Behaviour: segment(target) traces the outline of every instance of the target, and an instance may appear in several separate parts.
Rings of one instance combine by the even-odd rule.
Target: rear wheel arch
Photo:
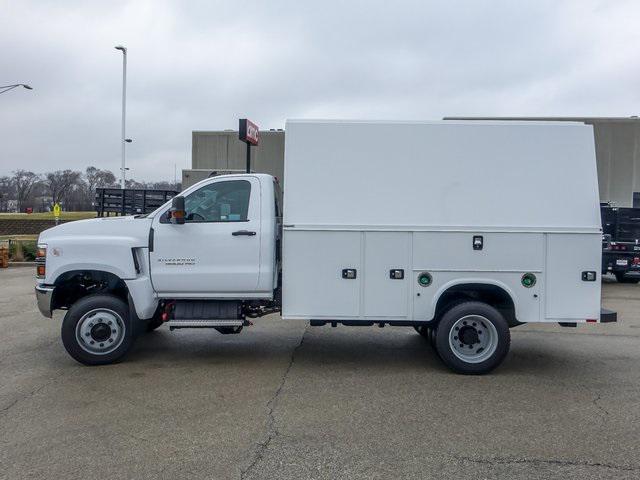
[[[514,296],[507,287],[501,284],[490,282],[482,282],[475,281],[471,282],[463,282],[445,286],[437,296],[434,309],[434,315],[431,323],[437,324],[444,313],[462,302],[473,301],[481,302],[489,305],[497,309],[507,322],[510,327],[514,327],[523,324],[517,320]]]

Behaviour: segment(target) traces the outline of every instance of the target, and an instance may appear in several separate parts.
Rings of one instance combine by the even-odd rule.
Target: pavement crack
[[[596,398],[593,399],[592,402],[598,410],[600,410],[606,416],[610,415],[609,414],[608,410],[600,404],[601,396],[600,392],[599,394],[598,392]]]
[[[65,370],[50,380],[32,390],[28,393],[16,399],[12,402],[4,407],[0,409],[0,415],[4,415],[10,410],[18,404],[24,401],[37,395],[40,391],[53,384],[59,381],[63,377],[73,372],[82,367],[76,367],[70,370]]]
[[[298,343],[292,351],[289,362],[281,378],[278,386],[271,398],[268,401],[266,405],[267,411],[267,431],[265,440],[256,444],[257,448],[249,465],[240,472],[240,479],[244,480],[247,476],[260,462],[264,457],[265,453],[273,439],[280,435],[279,431],[277,427],[274,412],[278,402],[281,393],[287,380],[289,374],[295,361],[295,357],[297,352],[302,346],[308,326],[303,332]]]
[[[640,467],[610,464],[606,463],[582,461],[578,461],[554,459],[522,458],[508,458],[504,457],[486,458],[477,458],[462,456],[458,456],[454,455],[453,457],[459,460],[480,464],[497,465],[522,464],[539,465],[549,465],[558,466],[581,467],[601,468],[620,471],[640,471]]]

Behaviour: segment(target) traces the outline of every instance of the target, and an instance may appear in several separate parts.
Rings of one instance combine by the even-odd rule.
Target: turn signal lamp
[[[37,244],[35,263],[36,261],[36,278],[41,279],[45,278],[46,274],[46,260],[47,244]]]

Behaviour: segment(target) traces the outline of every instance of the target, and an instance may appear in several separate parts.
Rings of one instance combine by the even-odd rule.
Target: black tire
[[[437,330],[434,326],[434,328],[429,328],[428,335],[428,339],[431,346],[431,347],[436,348],[436,342]]]
[[[73,304],[65,316],[62,323],[61,334],[63,344],[68,353],[77,361],[86,365],[102,365],[114,363],[121,359],[130,349],[135,338],[129,314],[129,307],[124,301],[115,296],[107,294],[96,294],[82,298]]]
[[[442,316],[435,334],[436,350],[443,361],[449,368],[458,373],[465,374],[484,374],[490,372],[502,362],[509,351],[510,343],[510,333],[508,324],[498,310],[485,303],[474,301],[467,301],[459,304],[447,310]]]
[[[627,284],[636,284],[640,281],[640,277],[631,276],[627,276],[623,273],[615,273],[615,275],[617,282]]]

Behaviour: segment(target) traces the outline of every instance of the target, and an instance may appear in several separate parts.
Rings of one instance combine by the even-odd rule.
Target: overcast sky
[[[135,140],[126,149],[132,176],[139,180],[173,180],[174,164],[180,169],[191,167],[191,131],[237,128],[237,118],[246,116],[265,128],[283,128],[286,118],[440,119],[444,115],[634,115],[640,112],[640,1],[588,0],[564,1],[328,1],[122,1],[53,1],[0,0],[0,84],[29,83],[35,90],[16,89],[0,96],[0,176],[21,167],[39,172],[57,169],[83,169],[90,164],[119,173],[122,55],[112,47],[121,43],[128,48],[127,136]]]

